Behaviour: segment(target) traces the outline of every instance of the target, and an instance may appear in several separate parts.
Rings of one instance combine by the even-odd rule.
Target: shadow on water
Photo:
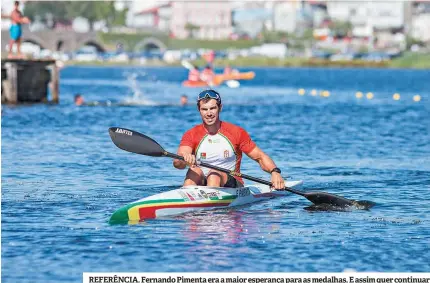
[[[362,201],[354,201],[354,204],[349,206],[338,206],[327,204],[317,204],[319,205],[314,204],[304,208],[305,210],[310,211],[332,211],[345,212],[349,212],[357,210],[369,210],[376,205],[376,203],[371,201],[364,200]]]

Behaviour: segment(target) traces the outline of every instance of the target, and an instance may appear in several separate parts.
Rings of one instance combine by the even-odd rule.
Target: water
[[[218,271],[289,272],[341,271],[345,270],[407,272],[429,271],[430,218],[429,214],[430,164],[429,127],[430,71],[363,69],[311,69],[257,68],[255,81],[242,81],[239,89],[219,88],[225,105],[222,113],[223,119],[243,126],[262,149],[272,157],[283,171],[294,179],[304,179],[306,189],[318,188],[353,199],[365,199],[378,203],[371,211],[355,210],[348,212],[317,212],[305,210],[310,204],[305,198],[294,195],[232,210],[217,210],[161,220],[153,220],[137,225],[109,225],[108,220],[113,211],[132,201],[177,187],[181,184],[185,171],[173,169],[170,159],[148,157],[125,152],[115,147],[109,138],[108,127],[115,126],[130,128],[151,136],[168,150],[175,152],[183,132],[200,121],[194,103],[185,107],[178,106],[180,94],[188,94],[191,102],[200,89],[185,89],[179,84],[187,75],[183,68],[69,67],[61,71],[61,105],[3,106],[2,121],[2,282],[81,282],[82,272]],[[129,104],[124,106],[74,107],[73,94],[81,92],[87,101],[102,100]],[[244,157],[242,172],[258,177],[267,178],[256,163]],[[330,91],[330,97],[308,95],[312,89]],[[356,91],[375,94],[372,100],[355,98]],[[394,92],[401,94],[401,101],[391,99]],[[297,95],[298,88],[306,89],[306,96]],[[423,99],[414,103],[412,97],[419,94]]]

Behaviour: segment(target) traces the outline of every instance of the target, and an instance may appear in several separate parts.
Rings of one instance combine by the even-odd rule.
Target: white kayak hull
[[[277,197],[292,195],[287,191],[281,191],[271,190],[267,185],[251,185],[241,188],[224,188],[201,186],[188,186],[147,197],[131,203],[121,208],[114,212],[110,219],[110,223],[136,223],[145,219],[150,219],[169,216],[179,215],[187,212],[232,207],[253,203]],[[292,188],[300,188],[303,183],[302,181],[287,181],[286,186]]]

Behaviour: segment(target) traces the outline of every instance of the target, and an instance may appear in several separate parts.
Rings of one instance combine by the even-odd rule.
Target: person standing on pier
[[[14,4],[14,9],[11,14],[11,18],[12,24],[10,28],[10,35],[11,39],[9,43],[9,51],[8,58],[14,58],[13,54],[12,53],[13,45],[16,44],[17,48],[17,56],[18,58],[22,58],[21,49],[20,50],[21,46],[22,26],[20,25],[30,23],[30,22],[29,18],[23,16],[20,10],[19,9],[19,1],[15,1]]]

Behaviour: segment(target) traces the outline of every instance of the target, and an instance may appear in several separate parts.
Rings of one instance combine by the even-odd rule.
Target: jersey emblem
[[[200,155],[201,160],[202,159],[206,159],[206,153],[204,152],[203,151]]]
[[[224,158],[228,158],[229,156],[229,152],[230,151],[226,150],[224,152]]]

